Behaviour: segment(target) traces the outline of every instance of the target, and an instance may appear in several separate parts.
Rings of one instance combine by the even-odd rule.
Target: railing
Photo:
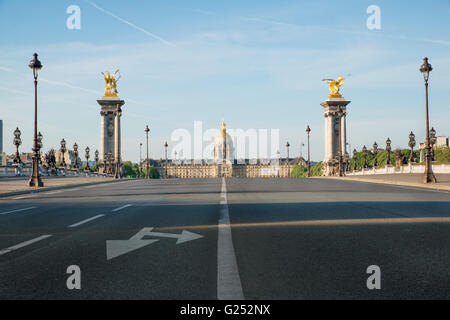
[[[40,172],[41,176],[56,176],[79,177],[111,177],[112,175],[105,174],[101,174],[97,172],[88,172],[80,171],[75,169],[53,168],[48,168],[40,167]],[[32,167],[20,166],[14,166],[10,165],[8,166],[0,166],[0,177],[11,177],[30,176],[32,171]]]
[[[425,169],[425,165],[422,163],[418,164],[414,163],[415,164],[408,164],[397,167],[392,165],[387,165],[384,167],[378,167],[362,169],[350,172],[346,172],[346,175],[362,175],[385,174],[391,174],[420,173],[424,173]],[[433,172],[437,174],[446,174],[444,173],[450,174],[450,163],[433,163],[432,166]]]

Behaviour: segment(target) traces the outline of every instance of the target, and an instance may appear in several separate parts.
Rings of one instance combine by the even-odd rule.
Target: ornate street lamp
[[[437,140],[436,137],[436,130],[435,132],[434,127],[432,127],[430,131],[430,135],[431,153],[431,157],[432,161],[435,161],[435,145]]]
[[[108,174],[112,174],[112,168],[113,160],[113,156],[111,151],[109,151],[107,155],[107,159],[108,167],[107,172]]]
[[[78,169],[78,146],[76,142],[73,147],[74,151],[75,162],[73,166],[74,169]]]
[[[391,163],[391,142],[390,138],[387,138],[386,143],[387,158],[386,165],[390,165]]]
[[[356,171],[357,169],[357,151],[355,148],[353,151],[353,171]]]
[[[377,157],[378,151],[378,146],[376,142],[375,141],[373,145],[374,161],[374,167],[377,167],[378,165]]]
[[[66,142],[64,138],[63,138],[60,143],[61,147],[60,146],[60,151],[62,155],[62,160],[60,164],[64,169],[66,167],[65,158],[65,153],[67,150],[66,146]]]
[[[168,164],[168,154],[167,150],[168,146],[167,140],[164,145],[165,149],[165,178],[167,178],[168,172],[167,166]]]
[[[423,75],[425,83],[426,95],[426,149],[425,170],[423,180],[424,183],[436,183],[436,179],[433,173],[432,167],[431,148],[430,141],[429,118],[428,94],[428,85],[429,73],[433,70],[431,65],[428,62],[428,58],[425,56],[423,65],[421,66],[420,71]]]
[[[289,150],[290,146],[289,142],[286,143],[287,153],[287,159],[288,173],[288,177],[290,177],[290,161]]]
[[[308,141],[307,145],[308,149],[308,161],[307,165],[308,177],[311,177],[310,162],[310,134],[311,130],[308,124],[306,130]]]
[[[39,162],[41,162],[41,149],[43,148],[43,144],[42,139],[43,141],[43,136],[40,131],[38,134],[38,144],[39,152],[38,150],[39,158]]]
[[[86,171],[88,172],[90,171],[89,162],[90,152],[90,148],[88,147],[86,147],[85,152],[85,157],[87,161],[86,164]]]
[[[145,130],[146,136],[146,142],[147,140],[146,147],[146,179],[149,179],[149,162],[148,145],[149,143],[148,138],[148,134],[150,130],[149,129],[148,125],[147,124]]]
[[[40,149],[38,143],[37,118],[37,86],[38,80],[37,82],[39,72],[42,68],[42,64],[38,59],[38,54],[34,52],[34,59],[30,61],[29,66],[33,72],[35,92],[35,106],[34,129],[34,142],[32,150],[33,150],[33,160],[32,171],[30,179],[28,185],[31,187],[43,187],[44,185],[41,179],[39,171],[39,162],[40,158],[39,153]]]
[[[98,171],[98,166],[99,156],[99,152],[97,149],[94,154],[95,156],[94,161],[95,159],[95,171]]]
[[[144,144],[140,143],[140,153],[139,162],[139,166],[141,166],[142,162],[142,145]]]
[[[411,130],[411,133],[409,135],[409,142],[408,144],[411,149],[411,153],[409,159],[410,164],[412,164],[413,160],[413,154],[414,150],[413,149],[416,144],[415,137],[414,133]]]
[[[15,131],[14,132],[14,138],[13,143],[16,147],[16,155],[14,159],[14,163],[19,164],[21,163],[20,155],[19,151],[19,147],[22,143],[21,138],[21,132],[18,127],[17,127]]]
[[[367,168],[368,167],[367,164],[367,149],[365,145],[364,145],[362,149],[363,163],[363,168]]]

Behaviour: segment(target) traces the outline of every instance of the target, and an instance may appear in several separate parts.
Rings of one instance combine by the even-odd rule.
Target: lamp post
[[[391,142],[390,138],[387,138],[386,143],[387,158],[386,165],[390,165],[391,163]]]
[[[74,169],[78,169],[78,146],[76,142],[73,147],[74,151],[75,162],[73,166]]]
[[[310,134],[311,130],[309,126],[308,124],[306,130],[308,142],[307,144],[308,152],[308,161],[307,165],[308,177],[311,177],[310,162]]]
[[[95,156],[94,161],[95,159],[95,171],[98,171],[98,166],[99,156],[99,152],[97,149],[94,154]]]
[[[148,126],[147,124],[145,130],[146,136],[146,177],[144,178],[149,179],[149,160],[148,147],[149,143],[148,136],[149,131],[150,131]]]
[[[353,151],[353,171],[356,171],[357,169],[357,151],[355,148]]]
[[[167,140],[164,145],[165,151],[165,177],[167,180],[168,176],[168,171],[167,167],[168,163],[168,155],[167,148],[168,150],[168,145]]]
[[[415,137],[414,133],[411,130],[411,133],[409,135],[409,142],[408,144],[411,149],[411,153],[409,159],[409,163],[412,164],[413,160],[413,149],[416,144]]]
[[[139,166],[143,165],[142,164],[142,145],[144,144],[140,143],[140,153],[139,162]]]
[[[90,170],[89,164],[90,152],[90,148],[87,146],[85,150],[85,157],[87,161],[86,162],[86,171],[89,172]]]
[[[39,160],[39,164],[41,161],[41,149],[43,148],[43,144],[42,139],[43,141],[43,136],[40,131],[38,134],[38,146],[39,152],[38,150]]]
[[[107,155],[107,159],[108,167],[107,172],[108,174],[112,174],[112,170],[113,156],[111,151],[109,151]]]
[[[430,141],[429,118],[428,94],[428,84],[429,74],[432,70],[432,66],[428,62],[428,57],[424,57],[424,62],[421,67],[420,71],[423,75],[425,83],[426,99],[426,149],[425,170],[423,180],[424,183],[436,183],[436,179],[433,173],[432,167],[431,148]]]
[[[374,167],[377,167],[378,165],[377,157],[378,151],[378,146],[376,142],[375,141],[373,145],[374,161]]]
[[[60,143],[61,146],[60,151],[62,155],[62,162],[61,160],[60,165],[64,168],[66,167],[65,158],[65,153],[67,149],[66,148],[66,142],[64,138],[63,138]]]
[[[38,143],[37,118],[37,90],[38,76],[39,72],[42,68],[42,64],[38,59],[38,54],[34,52],[34,59],[30,61],[29,66],[33,71],[35,94],[35,106],[34,129],[34,142],[32,150],[33,150],[33,158],[32,171],[30,179],[28,185],[31,187],[43,187],[44,185],[41,179],[39,171],[39,151],[40,151]]]
[[[430,135],[431,153],[431,157],[432,161],[435,161],[435,145],[437,140],[436,137],[436,132],[433,126],[430,131]]]
[[[289,149],[290,145],[288,141],[286,144],[287,152],[287,159],[288,173],[288,177],[290,177],[290,164]]]
[[[367,168],[367,149],[365,145],[364,145],[362,149],[363,163],[363,168]]]
[[[18,127],[17,127],[15,131],[14,132],[14,138],[13,143],[16,147],[16,156],[14,159],[14,163],[19,164],[21,163],[20,155],[19,151],[19,147],[22,143],[21,138],[21,132]]]

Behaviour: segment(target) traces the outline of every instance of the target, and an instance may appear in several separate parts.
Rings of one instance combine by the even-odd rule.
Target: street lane
[[[0,255],[0,299],[214,299],[226,297],[251,299],[434,298],[449,298],[450,238],[450,193],[330,179],[232,179],[224,185],[220,179],[152,180],[134,180],[88,188],[82,187],[21,200],[3,199],[0,203],[0,219],[0,250],[17,247]],[[382,275],[382,290],[367,290],[366,267],[379,264]],[[66,268],[71,265],[79,265],[82,276],[82,290],[68,290]],[[190,241],[176,244],[183,231],[200,236]],[[119,255],[107,260],[107,241],[117,247]]]
[[[450,193],[400,187],[324,179],[300,180],[286,180],[283,184],[274,180],[266,182],[251,179],[244,184],[237,180],[228,181],[228,199],[235,249],[245,295],[247,299],[305,299],[446,298],[450,298],[450,219],[443,223],[415,223],[414,217],[450,217]],[[381,268],[382,290],[368,290],[366,286],[366,267],[377,264]],[[402,218],[401,223],[388,223]],[[386,217],[387,220],[372,220]],[[367,224],[369,220],[376,224]]]
[[[67,228],[67,221],[58,221],[58,227],[51,230],[54,235],[45,243],[36,243],[27,248],[19,250],[0,256],[0,298],[17,299],[27,298],[100,299],[129,299],[133,298],[152,299],[182,299],[188,297],[195,299],[215,299],[217,270],[216,264],[217,250],[217,230],[209,230],[201,233],[202,238],[179,244],[173,237],[157,237],[157,242],[130,252],[108,261],[106,257],[106,240],[127,240],[144,228],[153,227],[156,234],[161,227],[165,228],[164,233],[182,234],[176,227],[192,223],[209,225],[217,223],[220,188],[220,179],[210,180],[178,183],[172,187],[172,182],[147,181],[129,182],[108,191],[92,189],[88,198],[104,196],[115,198],[114,206],[101,200],[97,203],[86,202],[81,196],[78,202],[73,198],[72,209],[66,208],[66,216],[72,216],[71,222],[90,215],[94,212],[103,212],[104,216],[75,228]],[[82,291],[69,291],[66,286],[66,268],[71,265],[79,265],[82,271]],[[43,210],[35,214],[44,226],[38,229],[47,231],[58,212],[49,209],[53,217],[42,215]],[[60,196],[67,205],[67,195],[56,193],[48,205],[40,202],[40,207],[55,206]],[[84,205],[82,216],[75,205]],[[169,199],[178,193],[181,197],[175,201]],[[189,187],[189,195],[182,191]],[[134,183],[138,184],[140,188],[134,188]],[[155,184],[160,184],[160,188],[155,188]],[[123,208],[116,212],[113,208]],[[134,198],[139,193],[138,201]],[[6,247],[2,243],[0,248]]]

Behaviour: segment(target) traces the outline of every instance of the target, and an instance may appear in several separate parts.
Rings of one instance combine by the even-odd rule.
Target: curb
[[[450,192],[450,186],[441,186],[434,184],[427,185],[423,185],[418,183],[410,183],[394,181],[386,180],[376,180],[360,178],[332,177],[320,177],[322,178],[329,179],[333,179],[345,181],[354,181],[359,182],[372,183],[399,186],[408,187],[426,190],[442,191],[446,192]]]

